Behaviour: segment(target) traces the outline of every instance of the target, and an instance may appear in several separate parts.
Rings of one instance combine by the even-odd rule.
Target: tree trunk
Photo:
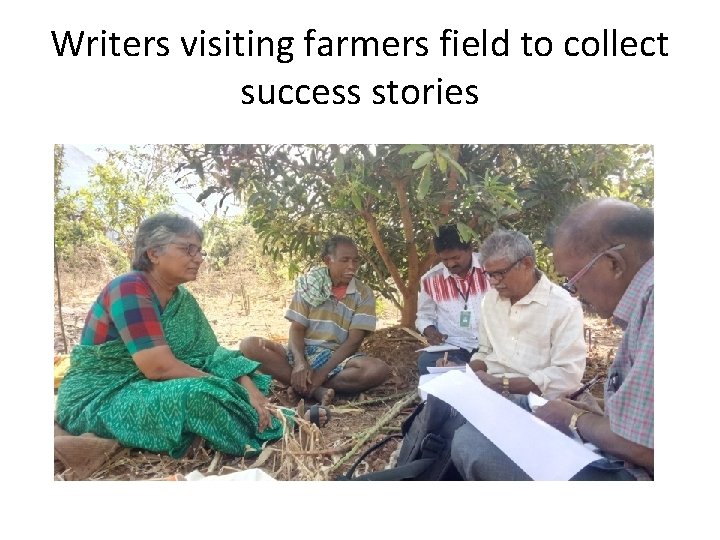
[[[66,335],[64,327],[63,317],[62,310],[61,289],[60,282],[58,260],[57,252],[58,251],[54,250],[54,266],[57,290],[58,308],[58,312],[61,331],[62,336],[63,340],[63,351],[66,355],[68,351]]]
[[[405,327],[415,328],[415,322],[417,313],[418,299],[419,281],[415,283],[410,283],[406,294],[403,295],[403,307],[401,313],[401,325]]]

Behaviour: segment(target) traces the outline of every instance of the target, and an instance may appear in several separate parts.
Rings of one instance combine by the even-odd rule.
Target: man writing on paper
[[[498,230],[487,238],[480,249],[485,274],[493,288],[484,298],[481,305],[481,319],[478,330],[479,349],[472,357],[470,365],[485,385],[500,393],[526,395],[531,392],[549,399],[557,398],[579,388],[586,363],[586,350],[583,334],[583,313],[580,303],[559,286],[553,283],[537,268],[534,248],[527,236],[517,231]]]
[[[536,416],[566,434],[595,445],[603,457],[578,473],[574,478],[580,480],[651,480],[654,473],[654,221],[653,211],[614,199],[601,199],[587,202],[575,209],[558,228],[554,244],[554,263],[559,274],[567,278],[566,289],[594,307],[602,317],[612,317],[624,330],[623,338],[608,374],[605,389],[605,415],[590,411],[583,404],[565,399],[552,400],[535,410]],[[475,428],[468,423],[456,430],[452,445],[452,461],[465,479],[506,480],[529,479],[527,475]]]
[[[417,360],[420,375],[428,374],[427,368],[442,362],[446,352],[448,361],[455,364],[468,363],[472,354],[478,348],[477,329],[480,319],[480,302],[488,287],[480,262],[479,254],[473,253],[471,243],[462,241],[455,225],[444,225],[439,228],[439,234],[434,239],[434,248],[442,261],[422,276],[418,298],[418,308],[416,322],[416,327],[427,339],[430,346],[451,345],[443,350],[423,351]]]

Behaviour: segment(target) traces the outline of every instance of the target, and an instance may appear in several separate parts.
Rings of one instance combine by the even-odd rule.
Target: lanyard
[[[464,310],[467,310],[467,305],[472,284],[469,280],[472,278],[475,267],[471,267],[471,269],[466,278],[462,281],[468,283],[467,292],[463,292],[458,284],[459,279],[456,279],[454,276],[452,279],[454,285],[459,294],[462,298],[464,302]]]

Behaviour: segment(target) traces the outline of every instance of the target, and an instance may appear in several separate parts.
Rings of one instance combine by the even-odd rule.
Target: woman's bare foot
[[[313,392],[313,396],[321,405],[326,406],[331,404],[335,396],[335,392],[334,389],[320,386]]]

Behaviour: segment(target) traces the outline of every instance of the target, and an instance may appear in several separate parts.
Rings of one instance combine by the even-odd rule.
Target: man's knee
[[[467,465],[470,460],[471,453],[474,449],[469,439],[470,435],[469,431],[473,431],[473,427],[467,423],[458,428],[454,433],[451,443],[451,459],[453,464],[460,474],[462,478],[467,479]]]
[[[253,359],[258,359],[262,356],[262,352],[263,348],[262,346],[263,338],[254,336],[250,336],[243,339],[239,345],[239,349],[242,355],[248,358]]]
[[[384,362],[377,358],[367,358],[368,362],[368,371],[367,375],[371,382],[377,385],[381,384],[389,378],[391,374],[391,368]]]
[[[366,384],[376,386],[386,381],[391,375],[391,369],[387,364],[378,358],[370,357],[362,357],[362,358],[351,360],[346,367],[356,367],[359,371],[360,379]]]
[[[471,424],[466,423],[455,431],[451,447],[451,458],[455,466],[465,480],[504,480],[508,481],[525,480],[531,480],[530,476],[518,466],[489,439]]]

